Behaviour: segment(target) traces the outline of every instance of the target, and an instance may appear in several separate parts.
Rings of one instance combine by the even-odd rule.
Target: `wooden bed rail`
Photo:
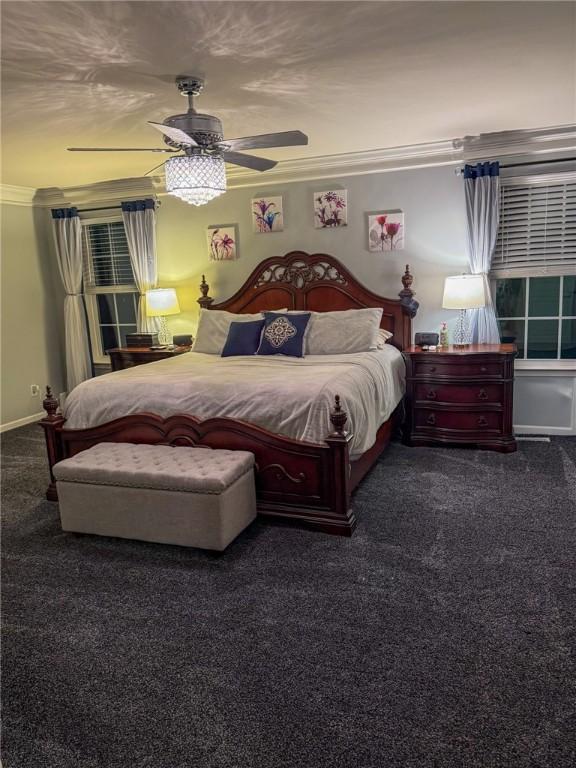
[[[65,429],[66,420],[58,410],[58,402],[48,386],[43,405],[47,415],[39,422],[45,433],[51,481],[45,496],[52,501],[59,500],[52,470],[55,463],[101,442],[120,442],[198,446],[251,451],[256,458],[256,481],[259,513],[271,518],[299,522],[327,532],[350,536],[356,524],[350,505],[351,489],[349,448],[353,433],[345,430],[347,416],[337,395],[329,416],[333,429],[323,443],[306,443],[273,433],[249,423],[227,418],[213,418],[202,421],[186,414],[178,414],[165,419],[153,414],[134,414],[88,429]]]
[[[53,501],[58,501],[55,480],[53,473],[53,466],[65,457],[62,452],[62,443],[58,436],[60,430],[65,422],[65,419],[59,411],[59,403],[57,399],[53,394],[50,386],[46,386],[46,394],[42,405],[47,414],[40,422],[40,424],[44,430],[46,443],[50,476],[50,482],[46,494],[47,499]]]

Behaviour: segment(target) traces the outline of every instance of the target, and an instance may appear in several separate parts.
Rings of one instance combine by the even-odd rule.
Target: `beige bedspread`
[[[164,417],[184,412],[201,419],[219,416],[243,420],[280,434],[304,441],[321,443],[331,430],[329,413],[337,393],[349,416],[348,428],[353,431],[352,455],[363,453],[374,444],[378,427],[388,418],[403,396],[405,372],[402,354],[395,348],[387,344],[383,350],[346,355],[308,356],[302,359],[279,356],[222,357],[194,352],[109,374],[83,382],[70,393],[65,404],[66,428],[78,429],[96,426],[130,414],[148,412]]]

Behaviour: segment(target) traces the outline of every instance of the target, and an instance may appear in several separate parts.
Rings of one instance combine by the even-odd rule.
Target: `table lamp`
[[[454,334],[454,346],[468,346],[471,342],[471,337],[469,323],[468,310],[484,307],[486,303],[484,275],[463,274],[462,275],[447,277],[445,283],[442,307],[446,309],[456,309],[460,310]]]
[[[146,313],[148,317],[157,317],[160,319],[159,340],[161,344],[170,344],[173,336],[169,333],[166,321],[166,316],[180,313],[180,308],[175,288],[159,288],[146,291]]]

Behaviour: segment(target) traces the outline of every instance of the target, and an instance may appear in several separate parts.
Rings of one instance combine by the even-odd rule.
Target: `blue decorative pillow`
[[[221,355],[223,357],[227,356],[254,355],[258,349],[261,337],[262,330],[265,324],[265,320],[255,320],[257,321],[239,322],[231,322],[227,337]]]
[[[312,313],[285,314],[276,312],[264,312],[265,323],[257,353],[259,355],[274,355],[279,354],[296,357],[303,357],[305,333]]]

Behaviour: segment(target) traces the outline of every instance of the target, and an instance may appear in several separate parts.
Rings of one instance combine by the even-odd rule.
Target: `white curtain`
[[[77,209],[76,208],[52,210],[54,238],[59,271],[66,293],[64,306],[67,388],[69,392],[77,385],[92,376],[92,368],[84,304],[81,292],[82,286],[82,231]]]
[[[160,319],[155,317],[148,317],[146,311],[146,291],[156,287],[158,278],[157,271],[157,260],[155,234],[155,203],[151,198],[146,200],[126,202],[122,202],[122,212],[132,267],[137,287],[140,294],[138,306],[137,327],[139,332],[150,332],[157,333],[160,327]]]
[[[500,336],[492,299],[488,278],[499,225],[499,162],[485,162],[474,166],[466,165],[464,171],[464,182],[467,218],[468,245],[470,269],[473,274],[480,274],[484,277],[486,300],[486,307],[473,311],[472,329],[474,343],[500,343]]]

